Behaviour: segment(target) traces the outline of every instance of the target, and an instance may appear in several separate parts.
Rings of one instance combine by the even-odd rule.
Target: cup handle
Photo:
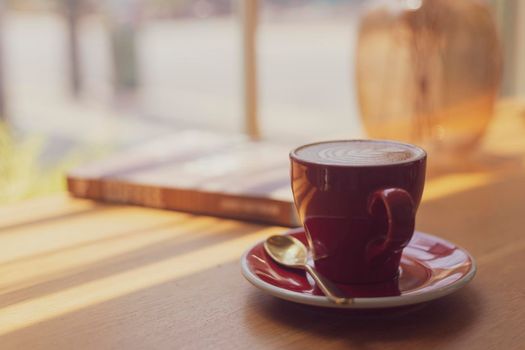
[[[370,196],[368,202],[368,211],[371,216],[377,216],[381,215],[387,220],[388,224],[386,235],[375,241],[371,242],[368,248],[368,258],[373,262],[382,263],[386,260],[393,254],[400,252],[409,242],[413,235],[415,224],[415,207],[413,199],[407,191],[399,188],[388,188],[375,191]]]

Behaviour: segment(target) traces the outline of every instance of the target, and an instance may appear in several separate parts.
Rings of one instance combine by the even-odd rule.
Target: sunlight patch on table
[[[56,293],[22,302],[0,309],[0,335],[15,331],[49,319],[69,313],[163,283],[190,275],[239,258],[242,253],[250,244],[269,235],[281,233],[283,229],[279,227],[270,227],[252,233],[248,233],[238,238],[161,261],[143,266],[114,275],[60,291]]]
[[[471,173],[467,174],[455,174],[447,175],[437,178],[427,180],[423,196],[423,201],[428,201],[445,197],[452,194],[484,186],[495,180],[495,175],[490,173]]]
[[[153,228],[147,232],[137,232],[128,235],[124,234],[120,237],[112,237],[98,241],[91,242],[70,248],[65,248],[43,256],[39,255],[5,263],[0,265],[0,292],[4,294],[11,291],[29,287],[34,285],[61,277],[67,274],[83,272],[83,267],[143,248],[163,242],[169,243],[176,240],[177,244],[183,244],[187,242],[204,236],[215,235],[220,232],[231,230],[239,226],[238,222],[221,220],[209,217],[199,217],[186,222],[173,222],[173,225],[162,228]]]
[[[0,234],[0,247],[2,247],[2,254],[0,254],[0,263],[5,263],[15,259],[19,259],[71,247],[80,244],[84,244],[111,237],[133,230],[147,230],[156,226],[177,221],[182,217],[190,217],[190,215],[165,211],[135,207],[115,206],[102,211],[94,211],[88,215],[69,217],[26,227],[9,229]]]

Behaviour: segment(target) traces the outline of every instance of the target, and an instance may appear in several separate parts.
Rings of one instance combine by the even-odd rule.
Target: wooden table
[[[493,129],[507,130],[507,139],[492,130],[487,140],[497,156],[484,158],[489,167],[437,176],[428,181],[424,200],[419,212],[417,225],[420,230],[439,235],[468,249],[477,259],[479,271],[472,283],[457,293],[418,308],[409,313],[395,313],[388,317],[373,317],[308,307],[278,300],[253,287],[241,277],[238,259],[243,251],[254,242],[283,229],[208,217],[133,207],[97,204],[60,195],[0,208],[0,349],[104,349],[108,348],[139,349],[267,348],[422,349],[523,349],[525,344],[525,177],[522,166],[525,133],[520,134],[518,117],[495,123]]]

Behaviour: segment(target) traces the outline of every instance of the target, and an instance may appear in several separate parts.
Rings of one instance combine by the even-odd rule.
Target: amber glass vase
[[[501,79],[501,50],[491,9],[486,3],[476,0],[386,0],[372,3],[363,13],[359,30],[356,60],[356,71],[358,98],[363,125],[371,138],[393,139],[415,143],[432,150],[439,150],[456,152],[472,149],[481,138],[491,118]]]

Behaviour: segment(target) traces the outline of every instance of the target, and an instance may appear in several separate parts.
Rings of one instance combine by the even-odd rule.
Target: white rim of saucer
[[[308,305],[332,308],[353,309],[370,309],[396,307],[412,305],[421,303],[437,299],[453,293],[460,289],[472,280],[476,273],[477,269],[476,262],[467,250],[453,243],[453,245],[462,250],[471,259],[471,268],[462,278],[447,285],[434,290],[413,294],[386,297],[354,298],[352,303],[339,305],[332,302],[326,297],[300,293],[275,286],[262,280],[251,271],[247,264],[247,256],[251,249],[257,245],[262,244],[265,240],[261,240],[247,249],[241,258],[241,270],[244,277],[254,286],[278,298],[294,302]],[[444,241],[449,242],[439,237],[418,231],[418,233]]]

